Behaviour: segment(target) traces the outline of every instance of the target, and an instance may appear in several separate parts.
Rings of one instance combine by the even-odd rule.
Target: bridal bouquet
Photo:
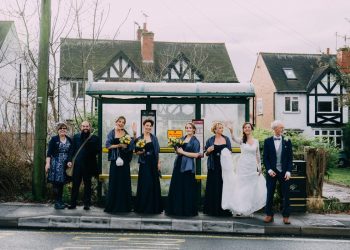
[[[184,144],[183,140],[179,139],[181,138],[169,137],[168,142],[168,146],[173,147],[175,148],[180,147]]]
[[[125,144],[129,145],[131,143],[131,139],[130,135],[126,134],[124,136],[119,139],[119,140],[121,144]]]
[[[135,151],[142,151],[145,146],[146,142],[144,139],[138,139],[136,142],[135,147]]]

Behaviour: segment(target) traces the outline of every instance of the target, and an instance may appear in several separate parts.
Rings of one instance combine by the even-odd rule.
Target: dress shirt
[[[276,151],[276,153],[280,145],[282,140],[282,136],[277,137],[279,136],[274,136],[274,143]]]

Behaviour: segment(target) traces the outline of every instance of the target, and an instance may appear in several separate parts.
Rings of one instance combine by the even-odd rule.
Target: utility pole
[[[19,115],[18,122],[18,138],[20,144],[22,142],[21,138],[22,126],[22,112],[21,108],[22,104],[22,66],[20,62],[19,69],[19,112],[18,117]]]
[[[39,49],[38,78],[35,123],[34,148],[34,165],[32,183],[32,191],[34,200],[41,200],[44,198],[45,182],[45,172],[44,168],[45,162],[47,127],[48,83],[49,85],[49,42],[51,26],[51,0],[41,0],[40,36]]]

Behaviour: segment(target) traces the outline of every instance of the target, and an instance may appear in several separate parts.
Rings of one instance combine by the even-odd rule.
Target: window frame
[[[284,113],[300,113],[299,102],[299,97],[297,96],[284,96]],[[297,110],[293,110],[293,103],[296,103],[297,107]],[[287,98],[289,98],[289,110],[287,110]]]
[[[70,84],[70,97],[74,99],[83,99],[85,94],[84,87],[84,82],[80,81],[71,81]]]
[[[295,73],[293,69],[294,68],[282,68],[283,71],[285,75],[288,80],[296,80],[297,78]]]
[[[343,135],[342,130],[338,129],[315,129],[314,132],[314,137],[318,139],[320,140],[318,141],[324,142],[337,147],[340,149],[343,149],[343,143],[342,139]],[[341,142],[338,145],[337,141]]]
[[[317,112],[320,113],[326,113],[335,112],[340,113],[339,97],[337,96],[320,96],[322,97],[318,97],[317,102]],[[330,103],[330,108],[332,108],[328,111],[320,111],[319,106],[320,103]],[[335,102],[337,102],[337,105],[335,105]],[[337,109],[337,110],[335,109],[336,107]]]

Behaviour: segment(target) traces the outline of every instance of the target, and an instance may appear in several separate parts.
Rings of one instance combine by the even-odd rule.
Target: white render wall
[[[276,94],[275,99],[275,114],[276,120],[280,120],[284,122],[286,129],[300,129],[304,131],[303,134],[308,137],[314,137],[314,129],[307,125],[307,99],[306,94]],[[299,112],[284,112],[285,106],[285,97],[298,97],[299,103]],[[313,123],[315,118],[314,96],[309,96],[310,123]],[[348,122],[348,108],[346,105],[343,109],[343,122],[344,124]]]
[[[2,129],[6,128],[8,130],[9,126],[13,129],[17,130],[18,128],[19,96],[19,81],[20,63],[22,66],[22,81],[21,79],[22,87],[22,129],[23,129],[25,117],[24,116],[24,104],[26,93],[25,88],[26,84],[26,73],[25,64],[22,57],[22,52],[20,44],[14,24],[13,24],[10,29],[0,49],[0,119],[0,128]],[[5,122],[5,118],[7,115],[7,122]]]
[[[276,120],[280,120],[284,122],[286,130],[287,129],[300,129],[304,130],[306,125],[307,120],[306,119],[307,115],[306,104],[306,95],[304,94],[284,94],[276,93],[275,96],[275,114]],[[284,111],[285,107],[285,97],[298,97],[299,103],[299,112],[286,112]]]
[[[60,86],[60,109],[59,107],[60,113],[60,118],[59,120],[63,121],[70,120],[74,120],[75,116],[74,115],[74,111],[77,110],[83,117],[84,104],[84,100],[83,98],[79,98],[75,100],[73,97],[71,97],[70,81],[62,81],[61,79]],[[87,113],[91,113],[91,106],[93,103],[93,98],[87,95],[85,95],[85,109]]]

